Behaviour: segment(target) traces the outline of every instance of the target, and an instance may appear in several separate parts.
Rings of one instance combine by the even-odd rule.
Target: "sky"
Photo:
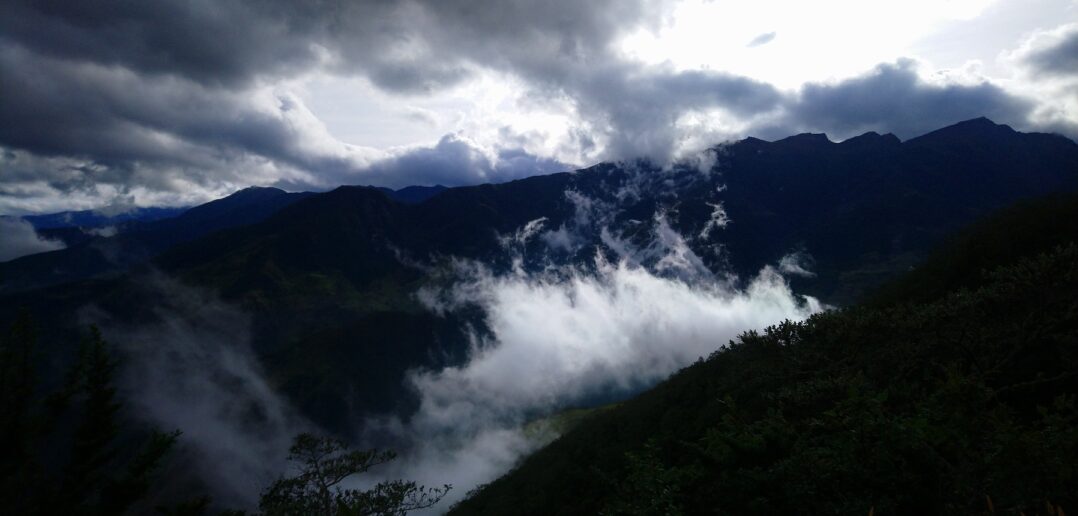
[[[249,186],[274,186],[290,190],[324,190],[343,184],[451,186],[501,181],[577,168],[603,161],[645,157],[661,164],[680,159],[721,142],[752,135],[770,140],[802,132],[824,132],[837,141],[869,131],[890,132],[904,139],[965,119],[985,116],[1020,130],[1054,132],[1078,139],[1078,0],[736,1],[595,0],[591,1],[357,0],[316,2],[187,0],[74,2],[5,0],[0,25],[0,215],[201,203]]]

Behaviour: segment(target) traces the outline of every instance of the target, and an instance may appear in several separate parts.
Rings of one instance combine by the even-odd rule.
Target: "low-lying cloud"
[[[142,277],[142,288],[160,301],[153,308],[152,322],[128,323],[116,320],[92,307],[83,311],[83,317],[100,325],[105,336],[121,350],[120,387],[136,417],[165,431],[181,430],[179,459],[195,466],[193,472],[221,507],[255,508],[261,491],[289,468],[285,457],[295,435],[314,428],[272,388],[250,346],[250,320],[243,312],[215,298],[212,294],[183,285],[158,273]]]
[[[384,478],[406,477],[428,485],[453,484],[452,500],[459,500],[467,491],[510,470],[521,458],[554,437],[548,433],[525,433],[523,427],[530,422],[572,407],[589,406],[617,400],[648,387],[719,348],[746,330],[759,329],[784,320],[801,320],[823,308],[814,299],[795,295],[775,268],[766,267],[743,289],[737,290],[726,280],[683,280],[675,274],[661,274],[625,260],[611,264],[598,254],[593,267],[529,274],[519,270],[499,276],[479,264],[457,263],[462,280],[448,289],[424,292],[421,297],[435,312],[478,306],[485,315],[486,331],[474,333],[470,359],[465,365],[434,371],[416,371],[409,379],[422,398],[420,408],[406,423],[396,419],[373,421],[372,426],[414,443],[397,463],[383,473]]]
[[[14,217],[0,217],[0,263],[28,255],[66,248],[62,241],[44,238],[38,235],[32,224],[20,218]]]
[[[569,187],[565,193],[569,218],[556,225],[546,218],[534,219],[500,239],[514,266],[497,270],[473,261],[449,258],[446,274],[420,291],[419,300],[436,313],[459,311],[482,314],[482,323],[469,331],[472,343],[467,363],[438,370],[414,370],[403,380],[418,393],[419,409],[406,417],[369,416],[353,443],[358,448],[388,445],[402,454],[398,460],[351,481],[366,487],[380,480],[403,478],[429,485],[454,484],[453,494],[436,509],[443,510],[473,487],[496,478],[553,437],[553,432],[523,430],[529,424],[569,408],[602,404],[624,398],[649,387],[721,347],[741,333],[787,320],[800,320],[824,308],[814,299],[794,294],[782,274],[809,274],[804,258],[792,255],[743,284],[720,271],[711,271],[694,249],[703,250],[720,241],[727,218],[718,197],[709,202],[713,215],[705,227],[688,227],[684,237],[669,218],[678,197],[661,195],[650,220],[619,221],[619,212],[637,205],[644,192],[664,192],[659,185],[681,181],[716,181],[711,166],[704,173],[692,168],[665,174],[642,168],[596,199]],[[251,350],[249,320],[242,312],[200,291],[156,275],[143,283],[158,303],[149,320],[132,325],[97,314],[107,335],[125,351],[124,390],[143,419],[162,428],[183,430],[182,442],[193,450],[196,470],[214,489],[213,495],[225,506],[252,507],[261,489],[288,468],[283,458],[295,433],[315,429],[273,390]],[[591,251],[594,259],[573,263],[574,257]]]
[[[813,301],[797,300],[776,270],[767,267],[743,291],[734,291],[721,284],[693,284],[674,278],[664,278],[625,263],[598,263],[595,274],[574,273],[565,278],[532,277],[514,275],[499,277],[484,273],[446,293],[452,305],[476,304],[484,310],[491,335],[478,339],[469,365],[416,376],[415,383],[427,395],[423,411],[435,421],[457,421],[462,412],[483,417],[497,416],[500,411],[515,413],[569,406],[610,391],[631,392],[652,383],[720,347],[741,332],[787,319],[801,319],[821,308]]]

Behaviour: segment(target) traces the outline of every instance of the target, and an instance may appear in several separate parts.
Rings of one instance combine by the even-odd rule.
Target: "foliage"
[[[408,512],[433,506],[452,488],[448,485],[438,488],[427,488],[410,481],[399,480],[382,482],[367,490],[345,488],[340,485],[350,477],[366,472],[371,468],[389,462],[395,458],[394,452],[373,450],[361,451],[349,450],[344,442],[331,438],[302,434],[296,437],[288,458],[298,466],[300,472],[294,476],[277,480],[263,493],[260,503],[260,510],[268,516],[289,515],[341,515],[402,515]]]
[[[928,260],[897,280],[887,283],[869,295],[866,304],[881,307],[897,303],[921,303],[935,300],[957,289],[974,287],[982,281],[987,270],[999,265],[1013,263],[1024,257],[1048,252],[1061,243],[1072,241],[1078,233],[1078,194],[1068,193],[1023,201],[983,219],[950,237],[947,244],[935,248]]]
[[[6,502],[5,511],[15,514],[113,515],[124,513],[147,495],[155,473],[174,444],[179,433],[151,432],[141,448],[128,446],[120,435],[118,416],[121,406],[116,399],[113,377],[116,366],[99,331],[92,327],[77,364],[69,371],[62,387],[46,397],[35,392],[35,378],[32,364],[36,338],[33,324],[28,314],[22,313],[0,346],[0,386],[4,418],[0,424],[0,498]]]
[[[689,482],[699,477],[702,473],[698,468],[687,468],[667,467],[660,456],[662,451],[654,440],[649,440],[640,450],[627,452],[625,456],[625,473],[621,479],[607,479],[607,483],[616,489],[614,497],[608,502],[603,514],[632,515],[654,515],[679,516],[686,513],[683,509],[683,487]]]

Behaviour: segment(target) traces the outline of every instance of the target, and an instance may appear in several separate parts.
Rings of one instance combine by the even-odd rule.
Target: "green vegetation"
[[[968,231],[907,278],[884,289],[872,303],[748,333],[650,391],[611,410],[592,417],[456,507],[455,514],[782,514],[1053,513],[1078,507],[1078,251],[1078,197],[1072,196],[1019,206]]]
[[[529,440],[536,442],[547,442],[569,431],[586,419],[616,407],[618,403],[614,403],[597,407],[568,409],[549,416],[531,421],[523,426],[522,431]]]
[[[1022,258],[1047,252],[1058,245],[1078,240],[1078,195],[1068,194],[1023,201],[993,214],[950,237],[947,243],[937,248],[925,262],[900,279],[885,285],[867,298],[868,304],[879,307],[897,303],[914,303],[932,301],[960,288],[972,288],[982,283],[988,270],[1003,265],[1015,263]]]

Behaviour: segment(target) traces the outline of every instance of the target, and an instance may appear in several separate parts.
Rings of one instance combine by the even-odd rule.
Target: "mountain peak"
[[[952,126],[986,126],[986,127],[999,125],[994,122],[986,117],[982,116],[979,117],[963,121],[957,123]]]
[[[448,187],[439,184],[432,186],[413,185],[394,190],[386,187],[375,187],[393,200],[407,204],[417,204],[425,201],[430,198],[435,196],[448,189]]]
[[[917,145],[918,144],[932,143],[953,144],[959,142],[968,142],[974,140],[982,141],[997,140],[1019,134],[1012,128],[1006,125],[997,124],[984,116],[967,120],[939,129],[909,140],[905,143]]]
[[[268,198],[287,193],[283,190],[274,187],[252,186],[248,186],[218,200],[218,201],[228,199],[243,199]]]
[[[882,135],[874,131],[870,131],[860,135],[849,138],[839,144],[845,147],[854,147],[859,148],[867,146],[896,145],[901,143],[898,137],[891,133],[887,133]]]
[[[832,143],[825,133],[801,133],[796,135],[790,136],[776,141],[773,143],[776,143],[810,144],[815,145],[819,144]]]
[[[1014,133],[1015,131],[1009,126],[1002,124],[998,124],[984,116],[959,122],[950,126],[945,127],[935,132],[946,131],[962,131],[979,132],[990,131]]]

